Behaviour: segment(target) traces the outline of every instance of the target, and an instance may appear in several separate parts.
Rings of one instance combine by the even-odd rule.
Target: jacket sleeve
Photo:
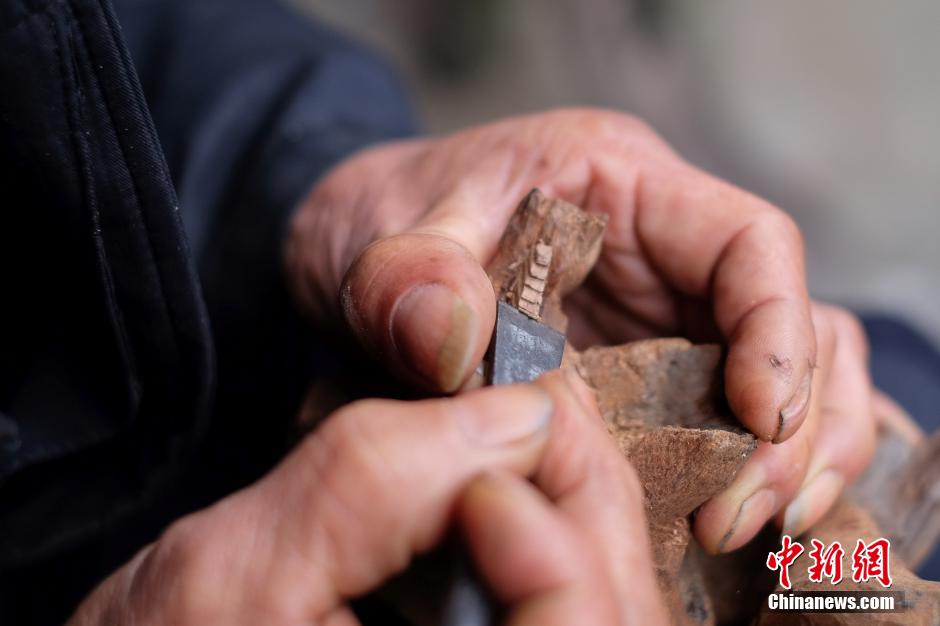
[[[312,377],[332,372],[341,357],[325,349],[326,342],[298,315],[287,293],[282,268],[282,245],[289,216],[297,202],[324,171],[350,153],[370,144],[412,133],[412,119],[402,90],[394,75],[374,56],[325,28],[294,13],[277,0],[116,0],[118,13],[176,186],[182,219],[195,256],[210,321],[217,359],[216,398],[207,439],[220,450],[222,460],[234,450],[266,451],[254,467],[241,458],[234,464],[250,481],[282,452],[283,436]]]
[[[340,366],[339,357],[292,305],[283,275],[282,250],[286,224],[297,202],[324,171],[352,152],[370,144],[412,133],[412,119],[402,90],[394,74],[369,52],[294,12],[279,0],[115,0],[115,6],[179,197],[179,210],[195,259],[210,323],[217,364],[214,402],[201,456],[215,496],[253,481],[282,456],[298,406],[311,380]]]
[[[181,215],[204,281],[212,281],[211,267],[224,264],[227,275],[238,274],[248,294],[255,283],[272,279],[272,271],[280,271],[280,246],[286,219],[301,196],[325,169],[350,153],[368,144],[409,134],[414,130],[407,102],[394,75],[372,55],[325,28],[297,14],[278,0],[115,0],[116,8],[167,158],[180,202]]]

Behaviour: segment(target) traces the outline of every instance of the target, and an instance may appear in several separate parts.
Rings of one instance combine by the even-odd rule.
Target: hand
[[[755,535],[769,518],[774,517],[784,533],[795,537],[803,533],[826,513],[845,487],[864,470],[873,454],[876,441],[875,399],[867,371],[867,343],[863,330],[852,314],[834,307],[813,302],[812,311],[818,345],[817,358],[807,418],[798,431],[784,443],[762,442],[728,489],[702,506],[697,513],[694,531],[699,542],[710,552],[727,552],[742,546]]]
[[[483,578],[507,608],[508,622],[521,625],[590,624],[665,624],[665,617],[650,559],[640,485],[606,433],[589,390],[558,371],[533,384],[483,389],[454,398],[416,402],[366,401],[343,407],[263,480],[208,509],[182,519],[105,582],[81,605],[71,624],[326,624],[332,626],[358,624],[346,601],[366,593],[405,568],[413,555],[430,549],[441,539],[452,519],[460,527]]]
[[[494,252],[505,225],[518,202],[533,186],[610,217],[601,256],[589,280],[568,298],[569,337],[575,346],[678,334],[702,341],[727,342],[726,395],[737,418],[764,442],[733,487],[704,507],[696,522],[696,536],[709,550],[730,549],[749,539],[765,521],[785,509],[795,493],[811,494],[787,510],[798,528],[816,520],[867,457],[873,432],[861,342],[854,324],[843,314],[819,308],[816,329],[806,288],[801,234],[789,216],[762,200],[688,165],[642,123],[623,114],[594,110],[565,110],[502,121],[440,138],[393,143],[359,153],[335,169],[316,186],[296,214],[286,252],[287,274],[297,300],[323,322],[344,315],[363,344],[397,371],[408,371],[414,382],[447,393],[462,386],[486,350],[496,315],[492,288],[482,268]]]

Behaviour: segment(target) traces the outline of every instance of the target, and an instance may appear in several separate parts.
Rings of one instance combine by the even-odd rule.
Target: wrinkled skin
[[[665,613],[656,589],[642,509],[642,490],[635,475],[608,438],[588,389],[576,379],[556,371],[535,384],[483,389],[452,398],[407,403],[373,400],[352,404],[335,413],[264,479],[203,511],[181,519],[88,597],[70,621],[72,625],[157,624],[254,624],[348,626],[358,622],[346,602],[373,589],[406,567],[412,556],[437,544],[450,523],[457,523],[486,582],[507,609],[507,621],[518,626],[665,624]]]
[[[566,302],[575,346],[675,334],[727,342],[726,394],[737,417],[763,441],[730,487],[701,507],[695,522],[696,537],[709,551],[731,550],[743,544],[772,516],[794,535],[817,520],[871,455],[874,433],[864,337],[851,315],[807,298],[800,231],[782,211],[685,163],[642,123],[622,114],[593,110],[567,110],[507,120],[440,138],[386,144],[356,154],[322,178],[297,210],[285,252],[287,276],[297,301],[321,325],[347,322],[363,345],[414,384],[448,394],[462,389],[486,348],[496,315],[492,288],[483,270],[516,204],[533,187],[610,217],[601,258],[589,280]],[[455,397],[406,403],[372,400],[349,405],[331,416],[264,479],[205,510],[181,519],[89,595],[72,619],[73,624],[223,623],[356,624],[346,602],[377,587],[438,541],[451,523],[459,527],[485,581],[506,607],[509,624],[663,624],[666,617],[653,575],[639,483],[604,429],[590,393],[576,378],[556,371],[533,384],[465,391]]]
[[[875,443],[866,343],[858,322],[846,311],[811,302],[807,294],[801,233],[783,211],[684,162],[642,122],[620,113],[580,108],[514,118],[438,138],[392,143],[361,152],[334,169],[314,188],[295,217],[286,253],[288,276],[298,302],[322,323],[345,317],[362,343],[412,382],[437,391],[453,392],[462,386],[483,355],[495,320],[492,290],[483,270],[517,202],[533,187],[610,217],[602,254],[590,278],[568,299],[569,335],[576,347],[671,334],[727,342],[726,393],[736,417],[763,442],[730,488],[701,507],[695,523],[696,537],[710,551],[728,551],[746,543],[772,516],[794,535],[816,521],[869,460]]]

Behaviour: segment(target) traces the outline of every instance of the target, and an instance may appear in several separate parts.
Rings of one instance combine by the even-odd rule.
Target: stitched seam
[[[75,75],[70,81],[65,51],[59,44],[59,37],[55,36],[53,40],[59,68],[59,85],[69,133],[69,141],[75,159],[79,166],[80,178],[82,186],[82,202],[91,219],[94,248],[99,257],[103,277],[103,287],[110,302],[114,308],[113,318],[115,334],[119,352],[129,368],[128,401],[132,406],[136,406],[140,394],[138,372],[135,353],[130,343],[125,321],[126,317],[116,292],[112,272],[113,261],[103,240],[99,209],[96,194],[93,169],[87,155],[87,147],[82,137],[78,123],[81,113],[75,106],[66,89],[65,82],[73,83],[76,90],[82,89],[78,83],[77,60],[74,71]],[[51,16],[49,20],[54,34],[59,34],[63,39],[68,37],[68,32],[61,32]]]
[[[61,31],[53,18],[49,15],[47,28],[52,36],[52,42],[57,62],[56,70],[61,100],[66,113],[65,117],[69,135],[69,142],[73,156],[80,168],[80,179],[82,187],[82,203],[90,208],[89,204],[95,204],[91,199],[94,195],[93,183],[90,178],[86,160],[78,144],[78,137],[74,123],[77,112],[68,97],[65,85],[68,76],[64,51],[60,43],[60,36],[65,35]],[[75,449],[75,446],[60,442],[59,444],[46,444],[37,456],[45,456]],[[108,430],[97,428],[88,433],[91,440],[99,440],[111,434]],[[98,228],[96,211],[91,210],[94,227]]]
[[[182,356],[178,340],[179,331],[174,317],[169,309],[164,282],[164,277],[157,263],[154,245],[151,236],[150,224],[143,207],[137,177],[128,160],[125,146],[114,119],[114,114],[112,109],[111,96],[105,88],[98,71],[98,67],[102,65],[97,60],[96,51],[89,44],[82,21],[74,11],[73,2],[69,0],[67,4],[69,11],[73,18],[85,49],[93,61],[91,70],[94,75],[103,98],[111,127],[114,131],[124,164],[127,169],[134,193],[134,203],[144,228],[151,264],[156,275],[163,312],[172,331],[172,341],[176,361],[180,362]],[[127,73],[128,69],[119,54],[118,61],[123,71]],[[109,30],[108,34],[111,38],[113,43],[118,44],[113,38],[113,31]],[[158,150],[160,144],[155,143]]]

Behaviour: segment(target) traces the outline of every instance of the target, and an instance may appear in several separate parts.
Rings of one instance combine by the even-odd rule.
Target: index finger
[[[566,370],[549,373],[537,381],[553,398],[557,418],[553,424],[553,432],[539,469],[533,479],[535,484],[555,504],[565,519],[581,530],[601,556],[613,586],[624,624],[667,624],[666,613],[656,581],[644,508],[643,489],[636,475],[608,433],[596,405],[593,394],[575,373]]]
[[[584,541],[575,526],[563,517],[553,505],[527,481],[507,473],[483,474],[472,481],[458,503],[456,515],[475,560],[485,579],[507,610],[506,623],[516,626],[546,626],[585,623],[603,625],[624,624],[616,605],[616,593],[599,565],[597,555]]]
[[[782,443],[796,431],[806,415],[815,359],[816,345],[806,284],[802,237],[794,221],[782,211],[755,196],[678,161],[671,164],[656,163],[643,168],[636,182],[635,229],[643,252],[670,285],[684,294],[711,298],[715,323],[729,344],[725,375],[726,396],[735,415],[761,439]]]

